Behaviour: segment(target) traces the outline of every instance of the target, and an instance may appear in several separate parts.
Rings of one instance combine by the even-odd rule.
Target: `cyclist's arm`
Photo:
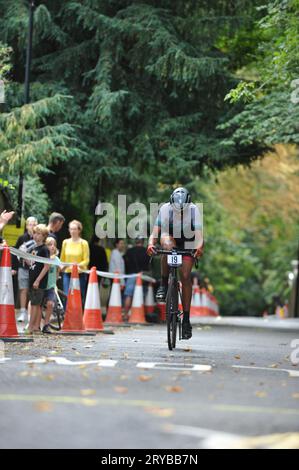
[[[202,230],[198,229],[196,230],[195,231],[195,251],[194,256],[197,258],[203,255],[204,247],[204,242]]]
[[[155,245],[158,241],[160,236],[161,228],[157,225],[156,224],[153,228],[152,234],[150,235],[148,243],[150,245]]]
[[[154,225],[152,233],[149,238],[147,250],[147,255],[150,256],[154,255],[155,253],[155,246],[157,243],[160,235],[161,229],[158,225]]]

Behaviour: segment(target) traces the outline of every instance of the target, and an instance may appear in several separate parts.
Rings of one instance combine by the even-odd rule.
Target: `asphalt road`
[[[291,341],[297,337],[295,333],[252,328],[210,327],[193,327],[193,338],[188,341],[181,341],[174,352],[167,349],[165,325],[147,326],[115,329],[115,335],[99,335],[92,337],[78,337],[36,336],[33,344],[5,344],[5,358],[0,359],[0,448],[38,448],[159,449],[299,447],[299,367],[290,362]]]

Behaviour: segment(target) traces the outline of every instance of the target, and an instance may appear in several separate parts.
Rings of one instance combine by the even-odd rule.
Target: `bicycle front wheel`
[[[167,295],[166,302],[166,309],[167,331],[167,335],[168,347],[170,351],[176,347],[177,325],[178,303],[178,289],[177,280],[174,278],[170,278]]]

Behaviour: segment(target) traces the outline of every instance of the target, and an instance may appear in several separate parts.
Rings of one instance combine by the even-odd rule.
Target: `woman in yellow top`
[[[80,221],[74,220],[69,223],[69,232],[72,237],[63,241],[60,259],[63,262],[77,264],[79,269],[80,287],[81,290],[82,300],[84,302],[86,290],[87,278],[87,274],[82,272],[83,271],[88,269],[90,255],[88,242],[80,237],[83,227]],[[63,289],[65,294],[68,295],[72,267],[65,267],[63,270]]]

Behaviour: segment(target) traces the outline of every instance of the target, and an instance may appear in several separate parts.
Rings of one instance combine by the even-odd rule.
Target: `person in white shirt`
[[[117,272],[120,274],[125,274],[125,264],[123,256],[126,247],[124,239],[116,239],[114,243],[114,249],[112,250],[109,265],[109,272],[113,273]],[[125,280],[121,278],[120,283],[122,289],[123,289],[125,285]]]

